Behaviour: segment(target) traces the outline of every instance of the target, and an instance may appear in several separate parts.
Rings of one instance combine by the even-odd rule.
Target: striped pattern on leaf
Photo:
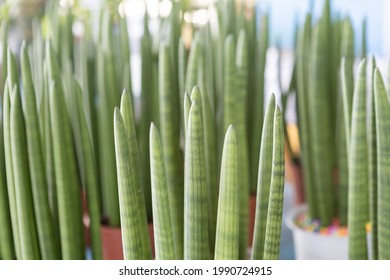
[[[369,210],[368,201],[368,156],[367,143],[366,120],[366,63],[364,59],[359,65],[358,76],[354,91],[351,130],[351,144],[349,157],[348,172],[349,176],[348,180],[349,184],[348,189],[348,245],[349,259],[368,259],[367,247],[366,224],[369,219],[368,214]]]
[[[7,260],[12,260],[15,256],[14,242],[13,242],[11,218],[10,213],[10,205],[9,200],[6,180],[5,163],[5,157],[4,144],[3,131],[4,125],[3,121],[4,119],[3,116],[0,120],[0,245],[0,259]],[[8,92],[8,85],[7,90]]]
[[[274,145],[273,141],[274,129],[274,125],[275,105],[276,103],[274,94],[272,94],[268,103],[263,128],[259,161],[258,180],[257,189],[256,210],[254,232],[252,252],[252,259],[257,260],[263,259],[265,235],[266,231],[270,189],[272,173],[272,161],[273,155],[272,153]]]
[[[199,109],[201,112],[202,122],[204,130],[205,163],[207,191],[208,207],[208,214],[209,234],[210,248],[215,248],[215,240],[218,197],[217,199],[218,188],[216,181],[216,168],[217,160],[215,136],[215,127],[213,124],[213,117],[211,111],[210,105],[208,102],[208,96],[206,96],[205,92],[201,90],[199,86],[195,86],[192,91],[191,96],[191,101],[199,103]]]
[[[202,260],[209,259],[208,213],[208,204],[206,180],[204,140],[204,134],[202,120],[201,109],[197,102],[193,100],[189,115],[186,137],[185,152],[184,203],[184,259],[188,260],[197,259]]]
[[[171,210],[172,204],[170,203],[169,192],[167,182],[163,151],[160,135],[154,124],[152,122],[150,130],[150,152],[152,193],[153,217],[154,234],[156,258],[158,260],[172,260],[177,259],[175,252],[173,229],[171,221]]]
[[[272,175],[270,185],[270,191],[268,207],[267,221],[265,234],[263,259],[268,260],[275,260],[279,259],[282,221],[283,204],[284,194],[284,176],[285,170],[284,147],[284,138],[283,117],[278,106],[276,106],[274,118],[272,167]]]
[[[315,199],[315,191],[314,180],[312,176],[312,170],[313,168],[311,163],[312,159],[312,145],[310,145],[310,139],[309,106],[308,102],[309,90],[309,70],[310,54],[311,32],[311,17],[309,13],[306,17],[304,26],[299,33],[297,45],[297,92],[298,112],[299,132],[302,164],[303,168],[303,176],[305,196],[308,205],[310,217],[317,217],[317,207]]]
[[[326,59],[327,59],[325,47],[326,48],[327,28],[321,20],[314,28],[312,39],[312,43],[310,55],[309,77],[309,92],[308,96],[310,131],[310,138],[312,142],[312,155],[313,175],[318,213],[322,226],[329,225],[334,215],[334,200],[332,176],[333,172],[332,167],[333,163],[332,150],[332,129],[330,113],[330,100],[328,96],[326,74],[327,76]]]
[[[27,260],[41,259],[37,230],[36,219],[34,211],[34,206],[32,198],[32,194],[28,161],[26,137],[25,130],[25,124],[20,97],[16,87],[14,87],[11,97],[10,116],[10,139],[12,144],[11,147],[14,175],[15,191],[17,215],[19,226],[21,253],[21,259]]]
[[[180,106],[177,94],[175,94],[173,81],[169,47],[165,45],[160,46],[159,61],[159,87],[160,121],[161,137],[166,173],[167,184],[170,204],[171,218],[175,244],[175,252],[177,259],[183,259],[183,211],[184,203],[183,199],[184,193],[183,183],[182,156],[180,148]]]
[[[139,154],[135,129],[134,118],[132,109],[131,100],[127,92],[122,93],[121,109],[116,108],[114,114],[114,126],[115,146],[118,181],[119,198],[124,258],[128,260],[151,259],[152,255],[147,226],[147,220],[140,168]]]
[[[368,110],[368,120],[369,118],[368,127],[368,147],[369,155],[368,153],[369,161],[369,196],[370,212],[371,234],[371,256],[373,260],[378,260],[378,170],[377,139],[376,116],[375,104],[374,79],[374,73],[376,65],[375,59],[372,59],[371,69],[370,74],[371,82],[370,95],[371,99]]]
[[[240,212],[239,208],[240,192],[243,190],[239,190],[238,166],[238,149],[237,138],[235,130],[231,125],[227,131],[225,138],[222,157],[221,167],[220,190],[219,195],[218,212],[216,236],[216,241],[214,259],[219,260],[234,260],[238,259],[239,253],[239,226]]]
[[[378,180],[378,259],[382,260],[386,260],[390,259],[390,220],[388,215],[390,212],[390,191],[389,187],[390,183],[390,174],[389,170],[390,166],[390,134],[389,136],[390,128],[390,105],[382,77],[378,69],[376,69],[374,76],[374,86],[376,119],[377,139]]]
[[[76,82],[76,89],[75,98],[77,98],[77,112],[80,123],[80,132],[83,155],[84,160],[86,185],[86,197],[88,204],[88,211],[90,222],[90,231],[92,255],[93,259],[103,259],[101,232],[101,210],[99,197],[100,191],[99,187],[96,160],[93,147],[92,138],[88,126],[86,113],[82,102],[83,94],[80,85]]]
[[[65,101],[63,86],[58,63],[51,45],[46,44],[46,55],[51,82],[49,91],[51,134],[52,138],[56,186],[58,205],[58,210],[60,230],[62,255],[62,259],[84,259],[84,237],[82,219],[81,192],[79,182],[77,175],[77,162],[75,157],[70,120]]]
[[[268,14],[263,14],[260,18],[257,47],[256,59],[258,62],[256,69],[256,92],[248,95],[248,114],[247,118],[248,122],[250,147],[251,151],[250,165],[251,169],[250,174],[251,178],[250,183],[251,192],[256,192],[257,174],[259,161],[258,154],[259,156],[261,137],[262,127],[264,116],[264,109],[265,71],[267,51],[269,44],[269,23]]]
[[[36,220],[38,231],[39,242],[42,256],[43,259],[56,259],[60,258],[59,250],[56,246],[54,231],[54,226],[48,196],[48,190],[47,186],[40,131],[37,109],[36,95],[33,83],[31,70],[26,45],[23,43],[21,51],[21,70],[23,85],[24,107],[23,105],[25,120],[27,147],[30,173],[31,177],[31,185],[33,197]]]
[[[3,108],[4,138],[5,164],[9,205],[10,207],[11,222],[13,231],[13,237],[14,241],[16,258],[21,259],[22,258],[21,251],[20,238],[18,218],[17,209],[15,187],[12,152],[11,150],[12,144],[11,139],[10,116],[10,108],[11,106],[9,84],[9,76],[5,82],[4,94],[3,99]]]

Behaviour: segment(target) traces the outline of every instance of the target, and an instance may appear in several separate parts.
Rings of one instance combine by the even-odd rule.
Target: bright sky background
[[[354,25],[355,33],[356,54],[360,53],[361,43],[361,28],[364,17],[367,18],[368,51],[377,55],[390,55],[390,35],[386,35],[384,26],[389,26],[390,22],[390,15],[386,16],[385,11],[390,12],[390,1],[382,0],[332,0],[333,9],[343,15],[349,15]],[[293,45],[293,37],[295,21],[303,22],[306,13],[310,8],[310,3],[314,2],[314,16],[320,15],[323,6],[324,0],[259,0],[259,10],[269,10],[271,14],[270,20],[271,34],[271,42],[275,43],[276,38],[280,38],[283,47],[291,49]]]

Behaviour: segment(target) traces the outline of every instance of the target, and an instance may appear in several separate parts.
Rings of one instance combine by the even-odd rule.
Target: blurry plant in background
[[[8,18],[9,22],[10,34],[14,34],[17,33],[18,35],[17,39],[21,42],[23,39],[27,40],[31,40],[32,36],[32,22],[34,18],[41,18],[44,14],[44,10],[47,0],[4,0],[0,5],[0,18],[3,19]]]

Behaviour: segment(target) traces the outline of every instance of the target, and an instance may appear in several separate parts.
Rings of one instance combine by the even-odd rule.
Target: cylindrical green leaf
[[[114,128],[115,144],[116,160],[118,176],[118,184],[121,222],[124,257],[127,260],[151,259],[152,255],[147,226],[147,220],[140,168],[139,154],[135,129],[134,119],[130,97],[125,91],[122,96],[121,109],[116,108],[114,114]]]
[[[284,191],[284,178],[285,170],[284,147],[284,140],[283,117],[278,106],[276,106],[274,118],[272,167],[272,173],[270,185],[270,189],[268,209],[265,237],[263,258],[266,260],[275,260],[279,259],[282,222]]]
[[[217,183],[218,177],[216,167],[217,169],[217,163],[216,142],[214,121],[210,106],[208,102],[208,96],[200,90],[199,86],[195,86],[192,91],[191,96],[191,101],[199,103],[199,109],[201,113],[204,130],[205,159],[207,192],[208,204],[209,237],[210,243],[210,248],[215,248],[216,221],[217,217],[218,193],[218,187]]]
[[[275,104],[276,103],[274,94],[272,94],[269,100],[264,120],[260,153],[259,161],[258,180],[258,186],[256,204],[256,211],[252,252],[252,259],[257,260],[263,259],[264,245],[268,212],[270,188],[271,182],[272,170],[273,150],[274,142],[273,144],[274,126]]]
[[[26,45],[24,43],[21,50],[21,70],[23,85],[23,92],[24,100],[23,107],[25,119],[29,166],[31,173],[31,183],[34,205],[40,248],[43,259],[60,259],[60,252],[56,247],[54,226],[50,207],[43,155],[38,116],[37,111],[37,106],[35,89],[33,83],[31,70]]]
[[[316,201],[318,208],[318,213],[322,226],[326,226],[330,224],[335,212],[334,205],[333,178],[333,146],[331,116],[329,93],[327,89],[327,68],[323,66],[328,64],[326,62],[327,56],[323,54],[327,52],[326,48],[327,29],[322,20],[315,27],[313,32],[311,49],[310,54],[310,64],[309,71],[310,75],[308,100],[309,108],[310,136],[312,149],[313,181],[315,187]]]
[[[47,43],[46,55],[49,71],[49,76],[52,80],[49,92],[51,133],[53,144],[54,163],[56,184],[61,243],[62,255],[62,259],[84,259],[84,238],[82,218],[81,191],[77,174],[77,162],[75,157],[70,120],[65,101],[64,92],[58,64],[54,52],[51,46]]]
[[[239,184],[238,169],[239,165],[238,148],[236,133],[234,128],[230,126],[226,134],[224,143],[221,166],[220,188],[219,197],[216,236],[216,241],[214,259],[219,260],[237,260],[239,256],[239,226],[240,212],[239,208],[240,196],[240,192],[245,191],[239,188]]]
[[[195,36],[192,42],[190,51],[188,61],[187,69],[185,77],[185,91],[190,92],[191,92],[193,87],[198,84],[197,83],[198,71],[198,67],[199,63],[198,63],[201,52],[202,47],[200,41],[199,34],[195,34]],[[180,93],[183,94],[185,93]]]
[[[248,67],[248,56],[247,51],[248,47],[247,36],[244,29],[241,29],[238,36],[236,54],[236,89],[234,107],[235,113],[232,120],[232,123],[237,132],[237,140],[240,147],[238,151],[239,155],[238,155],[240,164],[239,167],[239,177],[241,181],[242,190],[241,195],[241,206],[242,215],[240,221],[240,258],[245,259],[246,255],[248,240],[248,207],[244,206],[248,204],[248,195],[250,188],[249,152],[247,134],[247,111]]]
[[[258,41],[256,73],[256,93],[248,95],[248,108],[247,112],[248,128],[250,128],[248,138],[250,142],[251,153],[250,164],[251,170],[250,174],[251,178],[250,183],[250,189],[252,193],[256,191],[257,174],[259,161],[259,155],[263,120],[264,116],[264,104],[265,70],[269,38],[268,15],[264,14],[260,17]]]
[[[191,106],[191,99],[188,93],[186,91],[184,94],[184,129],[185,133],[184,133],[185,135],[187,130],[188,124],[188,119]]]
[[[370,74],[371,83],[370,94],[371,100],[368,109],[368,120],[369,118],[367,134],[368,132],[368,147],[369,155],[368,153],[369,161],[369,185],[370,211],[371,233],[371,257],[374,261],[378,259],[378,170],[377,139],[376,116],[374,87],[375,83],[374,78],[374,73],[376,66],[375,59],[372,59],[371,69]]]
[[[122,76],[118,77],[116,73],[112,37],[112,20],[109,11],[104,12],[102,26],[102,39],[99,46],[97,72],[98,86],[98,132],[99,138],[98,142],[99,146],[99,170],[102,193],[103,208],[103,212],[107,217],[109,226],[120,226],[119,203],[116,171],[115,160],[113,125],[112,116],[115,106],[119,105],[120,97],[120,91],[118,90]]]
[[[315,192],[314,180],[312,172],[313,168],[311,163],[312,159],[312,146],[310,143],[310,137],[309,106],[308,100],[309,92],[309,73],[310,53],[311,31],[311,17],[309,13],[306,17],[304,27],[300,31],[298,38],[297,49],[297,89],[298,117],[299,129],[300,143],[303,172],[303,178],[305,194],[305,199],[308,205],[310,217],[317,217],[317,208]]]
[[[183,104],[182,95],[184,94],[185,90],[186,73],[187,69],[187,51],[185,47],[184,42],[182,38],[179,39],[178,54],[178,69],[179,89],[179,95],[181,107],[181,112],[185,112],[184,107],[185,105]]]
[[[348,180],[349,184],[348,189],[348,245],[349,259],[368,259],[366,229],[366,224],[369,219],[369,214],[368,177],[368,151],[367,146],[366,115],[366,102],[367,98],[366,93],[366,63],[364,59],[359,65],[358,76],[354,91],[351,128],[351,144],[349,157],[348,172],[349,176]]]
[[[11,98],[10,121],[11,143],[12,143],[11,147],[14,175],[16,204],[17,208],[17,214],[19,226],[21,253],[21,259],[26,260],[32,260],[41,258],[34,207],[30,179],[30,175],[28,163],[27,145],[26,140],[25,125],[19,93],[15,87],[14,87]]]
[[[390,210],[390,192],[389,188],[390,182],[390,133],[390,105],[382,77],[378,69],[376,69],[374,76],[375,107],[376,117],[377,141],[378,178],[378,258],[381,260],[386,260],[390,259],[390,220],[389,216]]]
[[[11,129],[10,125],[11,123],[10,119],[11,103],[10,96],[12,92],[12,88],[10,88],[9,76],[5,81],[4,91],[3,106],[3,111],[4,133],[5,168],[7,179],[7,186],[9,202],[11,218],[12,230],[14,240],[16,257],[18,259],[22,259],[22,255],[20,242],[20,238],[18,217],[18,213],[16,201],[15,179],[14,178],[13,162],[11,149],[12,145],[11,138]]]
[[[15,187],[14,177],[13,162],[11,147],[12,147],[11,137],[10,122],[10,93],[8,77],[5,82],[3,103],[3,107],[4,139],[5,163],[5,168],[6,174],[8,195],[8,199],[9,203],[13,237],[15,248],[16,259],[22,259],[21,251],[19,227],[17,209]]]
[[[144,18],[144,33],[141,39],[141,111],[141,115],[139,133],[139,141],[141,165],[142,178],[144,190],[148,219],[150,221],[152,220],[152,216],[150,170],[149,143],[149,134],[150,124],[153,120],[153,109],[152,105],[153,84],[154,78],[152,68],[152,59],[151,40],[148,27],[148,14],[146,11]]]
[[[99,197],[99,189],[98,178],[95,155],[93,148],[92,137],[88,128],[86,113],[83,104],[83,94],[80,85],[76,82],[76,92],[74,97],[77,98],[77,103],[76,101],[78,118],[80,122],[80,132],[83,155],[85,169],[86,189],[86,194],[88,209],[90,229],[91,242],[92,256],[94,260],[103,258],[101,234],[101,213]]]
[[[152,123],[150,130],[150,137],[151,173],[152,191],[153,219],[156,260],[171,260],[175,259],[175,249],[173,231],[171,220],[171,213],[170,209],[173,205],[170,203],[169,192],[167,182],[163,151],[160,135],[156,127]]]
[[[15,258],[15,251],[13,238],[11,218],[10,209],[10,204],[7,187],[6,176],[5,161],[4,140],[3,135],[4,123],[4,116],[0,120],[0,245],[0,258],[4,260],[10,260]],[[8,98],[8,86],[5,87],[6,95],[7,100]],[[6,118],[9,119],[9,116]]]
[[[170,51],[167,45],[160,46],[159,63],[159,70],[160,122],[161,136],[166,173],[167,182],[171,214],[171,219],[175,244],[175,252],[177,259],[182,259],[183,255],[183,217],[184,197],[182,161],[183,161],[180,146],[180,105],[174,90],[172,71],[170,56]]]
[[[188,127],[186,135],[185,152],[184,203],[184,259],[189,260],[197,259],[201,260],[209,259],[208,213],[208,204],[206,180],[204,140],[204,134],[200,107],[195,100],[190,108],[188,123]]]

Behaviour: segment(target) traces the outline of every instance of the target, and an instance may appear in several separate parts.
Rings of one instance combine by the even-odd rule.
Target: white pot
[[[324,235],[314,232],[309,232],[295,224],[296,215],[307,211],[307,205],[300,205],[290,210],[287,215],[286,220],[287,226],[292,230],[295,250],[295,258],[298,260],[348,260],[348,236],[333,236]]]

